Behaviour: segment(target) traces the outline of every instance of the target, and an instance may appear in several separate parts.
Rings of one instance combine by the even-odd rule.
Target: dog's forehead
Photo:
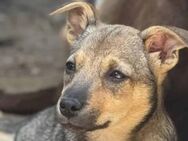
[[[77,51],[76,56],[80,56],[81,57],[77,57],[77,61],[80,60],[84,61],[87,65],[85,66],[89,66],[92,65],[93,71],[99,70],[98,68],[101,64],[101,62],[108,66],[110,63],[115,61],[117,65],[122,65],[122,64],[128,68],[132,67],[131,68],[138,72],[139,73],[137,73],[140,78],[145,78],[140,76],[145,76],[150,72],[148,67],[147,56],[144,49],[144,44],[142,39],[139,35],[140,31],[137,30],[131,27],[120,25],[108,25],[103,27],[102,27],[85,35],[77,45],[79,46],[79,50]]]
[[[140,31],[131,27],[122,25],[106,25],[104,26],[99,28],[94,31],[86,36],[82,42],[80,44],[81,48],[86,54],[90,54],[90,56],[95,55],[99,55],[97,56],[104,55],[102,56],[111,54],[114,55],[115,55],[119,57],[123,55],[125,58],[126,56],[129,58],[135,54],[137,54],[138,57],[141,57],[138,55],[143,55],[143,42],[139,34]]]

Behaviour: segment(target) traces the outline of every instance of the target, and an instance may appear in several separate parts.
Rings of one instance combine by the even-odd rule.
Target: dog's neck
[[[163,84],[166,77],[166,74],[165,74],[158,77],[157,82],[157,106],[155,111],[152,116],[144,126],[137,132],[132,140],[135,141],[152,141],[150,140],[159,141],[169,140],[172,141],[176,141],[177,139],[176,131],[174,126],[168,114],[165,109],[164,102]]]
[[[143,119],[144,118],[137,118],[140,117],[144,117],[144,115],[139,115],[141,114],[140,112],[136,113],[137,112],[133,109],[135,113],[131,118],[128,117],[121,121],[115,125],[112,125],[104,129],[94,131],[90,132],[78,133],[72,133],[75,139],[69,140],[66,141],[80,141],[80,138],[78,140],[78,136],[82,138],[81,140],[84,141],[136,141],[152,141],[150,140],[157,141],[155,140],[160,141],[168,140],[175,141],[176,133],[175,135],[175,130],[173,125],[165,110],[163,102],[162,85],[163,79],[161,79],[158,83],[157,92],[158,100],[157,105],[155,109],[152,114],[147,121],[143,124],[142,125]],[[137,123],[142,124],[138,131],[134,129],[139,126]],[[144,106],[139,108],[144,109]]]
[[[160,109],[160,110],[158,109],[148,121],[135,135],[131,141],[165,141],[169,140],[170,141],[176,141],[176,134],[174,126],[171,121],[171,120],[164,110]]]

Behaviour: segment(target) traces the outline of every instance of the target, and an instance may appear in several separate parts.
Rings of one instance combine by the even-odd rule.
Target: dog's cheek
[[[95,127],[96,123],[96,120],[99,114],[99,113],[100,112],[95,109],[91,109],[91,106],[90,108],[88,107],[86,108],[85,108],[75,120],[74,122],[80,126],[85,128],[87,129],[91,129],[89,128]]]
[[[99,89],[93,91],[90,96],[90,99],[88,101],[88,108],[90,109],[94,109],[98,113],[96,117],[96,125],[100,125],[106,122],[107,121],[102,122],[104,121],[98,122],[98,121],[102,114],[104,113],[105,109],[105,104],[108,102],[110,102],[109,98],[108,100],[108,95],[106,91],[101,88],[97,88]]]
[[[88,104],[88,106],[86,106],[90,109],[94,109],[93,110],[98,111],[98,113],[101,113],[103,111],[104,103],[106,99],[105,92],[103,92],[103,91],[98,89],[97,92],[95,89],[94,92],[91,92],[90,97],[87,102]]]
[[[98,92],[92,94],[92,96],[90,100],[90,105],[92,108],[96,108],[100,113],[98,117],[97,118],[96,122],[98,125],[103,124],[108,121],[113,122],[111,123],[116,122],[126,115],[129,108],[131,104],[132,98],[132,87],[129,85],[127,85],[123,87],[115,93],[108,89],[101,89],[97,91]]]
[[[133,98],[132,95],[132,87],[129,85],[125,85],[125,86],[118,90],[115,94],[115,95],[110,94],[107,101],[106,102],[103,114],[103,119],[104,117],[106,118],[110,120],[111,120],[111,122],[115,124],[116,123],[120,121],[120,120],[126,116],[127,116],[129,110],[131,106],[132,98]]]
[[[102,103],[100,107],[101,108],[100,113],[100,115],[97,120],[97,125],[99,125],[103,124],[108,121],[110,121],[110,126],[111,126],[123,123],[129,124],[131,128],[138,123],[142,121],[145,116],[147,115],[151,108],[150,98],[151,92],[150,87],[144,84],[136,84],[134,85],[127,85],[121,88],[116,94],[117,95],[112,95],[112,93],[108,92],[102,93],[105,95]]]

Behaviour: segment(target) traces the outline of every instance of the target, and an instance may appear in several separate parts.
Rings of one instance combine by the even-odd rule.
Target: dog
[[[164,107],[164,96],[162,87],[167,73],[177,64],[179,57],[179,50],[188,48],[188,41],[186,37],[188,32],[182,29],[175,27],[153,26],[141,31],[131,27],[123,25],[110,25],[100,22],[97,18],[97,14],[92,6],[84,2],[72,2],[50,14],[54,15],[67,12],[67,21],[64,34],[70,45],[70,55],[66,63],[66,68],[64,74],[64,87],[56,107],[52,107],[38,114],[18,131],[14,141],[106,141],[176,141],[177,137],[175,128]]]

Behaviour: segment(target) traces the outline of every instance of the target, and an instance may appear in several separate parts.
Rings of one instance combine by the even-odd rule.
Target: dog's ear
[[[73,2],[69,4],[68,4],[63,7],[59,9],[58,9],[50,14],[51,15],[59,14],[65,12],[67,12],[68,16],[67,17],[67,21],[65,29],[65,35],[69,43],[72,44],[86,29],[89,25],[95,25],[96,23],[96,18],[95,13],[93,9],[90,4],[89,4],[85,2]]]
[[[149,55],[149,59],[156,73],[165,73],[171,69],[177,64],[179,57],[179,50],[184,48],[188,46],[181,38],[180,36],[179,36],[173,31],[165,27],[161,26],[153,26],[141,32],[141,37],[143,38],[146,50],[147,51]]]

